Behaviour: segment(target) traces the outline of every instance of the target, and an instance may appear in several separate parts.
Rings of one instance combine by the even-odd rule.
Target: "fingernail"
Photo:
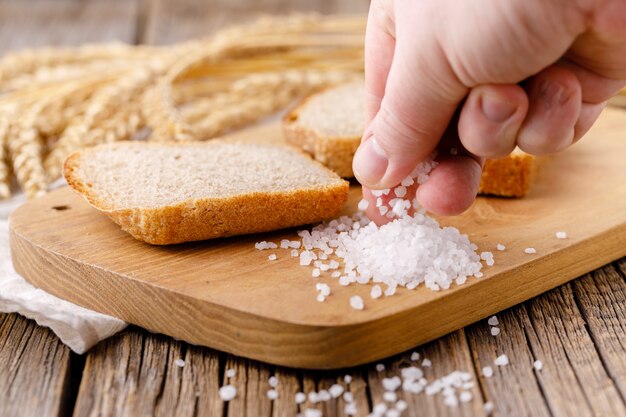
[[[488,94],[484,94],[481,98],[481,109],[485,117],[489,120],[495,123],[503,123],[516,113],[518,106],[508,101],[500,99],[501,98]]]
[[[565,94],[565,89],[564,85],[557,82],[544,80],[541,83],[539,87],[539,93],[541,97],[546,103],[550,107],[554,105],[563,105],[567,100],[569,95]]]
[[[353,169],[355,176],[360,183],[364,185],[374,186],[380,182],[386,172],[388,165],[388,159],[386,154],[373,136],[360,145],[355,154],[353,164]]]

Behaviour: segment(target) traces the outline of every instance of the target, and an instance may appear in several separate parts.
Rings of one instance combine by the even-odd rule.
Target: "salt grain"
[[[225,371],[225,376],[228,378],[234,378],[236,375],[236,370],[231,368],[230,368]]]
[[[399,411],[403,411],[407,409],[408,407],[408,405],[406,401],[402,400],[398,400],[395,405],[395,408]]]
[[[371,288],[370,295],[372,299],[375,299],[380,298],[382,295],[382,290],[380,286],[381,285],[375,285]]]
[[[333,384],[328,390],[328,391],[332,398],[337,398],[342,395],[342,394],[344,391],[344,387],[338,384]]]
[[[493,412],[495,408],[493,403],[491,402],[486,402],[485,404],[484,402],[483,408],[485,412],[487,415],[491,415]]]
[[[360,296],[356,295],[350,298],[350,305],[353,309],[358,310],[362,310],[364,309],[364,305],[363,300]]]
[[[384,403],[377,403],[379,404],[375,404],[372,410],[372,413],[375,415],[381,415],[386,412],[388,408],[386,404]]]
[[[494,315],[495,316],[491,316],[488,320],[488,324],[491,326],[497,326],[499,323],[498,318]]]
[[[353,402],[354,398],[353,399],[353,394],[350,392],[344,392],[343,396],[342,397],[344,401],[348,403]]]
[[[363,199],[361,200],[360,200],[358,204],[358,209],[361,211],[365,211],[368,207],[370,202],[364,199]]]
[[[388,409],[385,413],[385,417],[400,417],[401,414],[399,410],[395,409]]]
[[[324,283],[317,283],[316,286],[316,290],[320,292],[320,294],[326,297],[330,295],[331,291],[329,285]]]
[[[299,255],[298,250],[294,249],[291,252],[291,256],[294,257],[298,257]]]
[[[536,360],[533,364],[534,369],[538,371],[541,371],[543,367],[543,364],[541,360]]]
[[[306,394],[302,392],[297,392],[294,397],[296,404],[301,404],[305,402],[306,400]]]
[[[319,294],[316,296],[316,300],[319,302],[324,302],[326,298],[323,294]]]
[[[312,271],[312,277],[316,278],[320,276],[321,274],[321,272],[319,268],[314,268]]]
[[[269,386],[275,388],[278,384],[278,380],[276,376],[270,376],[268,380],[268,384],[271,385]]]
[[[499,356],[494,360],[494,364],[498,366],[505,366],[509,364],[509,360],[506,354],[503,354]]]
[[[422,362],[422,367],[431,367],[432,363],[429,359],[424,359]]]
[[[352,402],[351,403],[347,403],[344,408],[344,413],[347,415],[352,416],[358,413],[357,412],[356,404]],[[320,417],[321,417],[321,413],[320,412]]]
[[[487,378],[491,378],[493,375],[494,374],[493,369],[491,366],[486,366],[482,368],[482,372],[483,376]]]
[[[388,391],[383,393],[383,400],[387,402],[396,402],[397,400],[397,394],[394,392]]]
[[[567,237],[567,233],[563,231],[557,231],[556,234],[556,238],[559,239],[566,239]]]
[[[222,386],[219,390],[218,393],[221,399],[226,402],[231,400],[235,398],[237,391],[237,390],[234,386],[230,385],[224,385],[226,386]]]
[[[277,399],[278,397],[278,393],[276,390],[272,389],[271,389],[267,391],[267,395],[268,399],[273,400]]]
[[[420,356],[421,355],[417,352],[412,352],[411,357],[410,356],[411,361],[415,361],[419,360]]]
[[[529,248],[525,248],[524,251],[527,254],[534,254],[536,253],[536,249],[532,247],[527,247]]]
[[[174,361],[174,363],[177,367],[181,367],[181,368],[185,366],[185,362],[184,360],[179,358]]]
[[[473,397],[470,391],[464,391],[460,394],[459,398],[462,403],[466,403],[472,400]]]
[[[376,365],[376,370],[379,372],[383,372],[385,369],[385,365],[381,363],[377,364]]]
[[[500,334],[500,328],[498,327],[491,327],[491,335],[495,337],[496,336]]]
[[[331,398],[331,396],[328,390],[320,390],[318,393],[318,397],[320,401],[329,401]]]
[[[321,410],[308,408],[304,410],[304,412],[303,417],[322,417],[322,415],[323,415]]]
[[[346,384],[350,384],[352,381],[352,376],[347,374],[344,377],[344,381]]]
[[[506,248],[506,246],[502,244],[500,244],[500,243],[496,245],[496,249],[499,251],[504,251]]]

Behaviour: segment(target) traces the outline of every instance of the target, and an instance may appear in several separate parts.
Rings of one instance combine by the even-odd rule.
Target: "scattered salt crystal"
[[[298,250],[294,249],[292,249],[291,252],[291,256],[294,257],[298,257],[299,255]]]
[[[277,259],[277,255],[276,254],[272,254],[268,256],[268,259],[271,261],[273,261]]]
[[[357,295],[350,297],[350,306],[354,309],[358,310],[362,310],[364,309],[364,305],[363,301],[361,297]]]
[[[318,278],[321,274],[321,272],[319,268],[314,268],[312,271],[312,277]]]
[[[303,417],[322,417],[323,415],[321,410],[315,409],[307,408],[304,410],[304,414]]]
[[[236,370],[232,368],[230,368],[225,371],[225,376],[228,378],[234,378],[236,375]]]
[[[566,239],[567,237],[567,233],[563,231],[557,231],[556,234],[556,238],[559,239]]]
[[[347,403],[344,408],[344,413],[347,415],[352,416],[356,414],[357,414],[357,410],[356,405],[354,402],[349,402],[351,403]],[[320,412],[320,417],[321,417],[321,413]]]
[[[361,200],[360,200],[358,204],[358,209],[361,211],[365,211],[368,207],[370,202],[364,199],[363,199]]]
[[[393,189],[396,196],[397,197],[401,198],[407,195],[407,188],[401,185]]]
[[[294,249],[299,249],[301,247],[301,243],[300,241],[294,240],[289,242],[289,247],[290,247]]]
[[[381,363],[377,363],[379,364],[376,364],[376,370],[379,372],[381,372],[385,370],[385,365]]]
[[[494,364],[498,366],[505,366],[509,364],[509,360],[506,354],[503,354],[499,356],[494,360]]]
[[[493,412],[495,408],[493,403],[488,401],[489,402],[484,403],[483,408],[485,412],[487,415],[491,415]]]
[[[482,372],[483,376],[487,378],[491,378],[493,375],[494,374],[493,369],[491,366],[486,366],[482,368]]]
[[[278,397],[278,393],[275,389],[271,389],[267,391],[267,395],[268,399],[273,400],[277,399]]]
[[[444,398],[444,405],[445,405],[451,408],[455,408],[458,407],[458,400],[456,396],[454,395],[449,395]]]
[[[328,401],[332,398],[331,397],[330,393],[326,390],[323,389],[318,392],[318,397],[320,401]]]
[[[432,363],[431,360],[427,359],[424,359],[422,362],[422,367],[431,367]]]
[[[459,398],[462,403],[466,403],[472,400],[473,397],[470,391],[464,391],[460,394]]]
[[[278,384],[278,380],[276,376],[270,376],[269,380],[268,378],[268,384],[271,386],[269,387],[275,388]]]
[[[334,271],[331,275],[332,278],[339,278],[341,274],[340,271]]]
[[[344,377],[344,381],[346,384],[350,384],[352,381],[352,376],[348,374],[347,373]]]
[[[529,248],[525,248],[524,251],[527,254],[534,254],[536,253],[536,249],[532,247],[527,247]]]
[[[338,384],[332,384],[328,391],[332,398],[337,398],[342,395],[342,394],[344,391],[344,387]]]
[[[377,197],[381,197],[383,194],[383,190],[371,190],[372,195],[373,195]]]
[[[318,403],[320,400],[317,392],[313,391],[311,391],[310,393],[309,391],[308,398],[309,402],[313,403],[314,404]]]
[[[181,368],[185,366],[185,361],[182,359],[179,358],[175,360],[174,363],[177,367],[181,367]]]
[[[412,352],[411,357],[410,356],[411,361],[415,361],[419,360],[420,356],[421,355],[417,352]]]
[[[533,364],[534,369],[538,371],[541,371],[543,367],[543,364],[541,360],[536,360]]]
[[[330,268],[330,266],[328,264],[320,263],[319,268],[322,272],[325,272],[329,270]]]
[[[389,286],[385,289],[384,294],[386,296],[391,296],[395,294],[396,290],[396,286]]]
[[[381,207],[383,205],[383,201],[381,197],[378,197],[376,200],[376,207]]]
[[[387,402],[396,402],[397,400],[397,394],[394,392],[391,391],[387,391],[383,393],[383,400]]]
[[[255,248],[258,250],[265,250],[267,247],[267,242],[263,241],[255,243]]]
[[[353,402],[353,394],[350,392],[344,392],[342,397],[344,401],[348,403]]]
[[[406,401],[402,400],[398,400],[395,405],[395,408],[399,411],[401,412],[407,409],[408,407],[408,405]]]
[[[226,402],[231,400],[236,397],[237,390],[234,386],[230,385],[225,385],[220,388],[218,392],[221,399]]]
[[[500,328],[498,327],[491,327],[491,335],[495,337],[496,336],[500,334]]]
[[[350,277],[349,277],[345,275],[339,278],[339,284],[343,286],[347,286],[350,285],[351,282]]]
[[[386,404],[384,403],[377,403],[379,404],[375,404],[372,410],[372,413],[375,415],[381,415],[386,412],[388,408]]]
[[[317,283],[316,286],[316,290],[320,292],[320,294],[326,297],[330,295],[331,291],[329,285],[324,283]]]
[[[506,248],[506,246],[502,244],[500,244],[500,243],[496,245],[496,249],[499,251],[504,251]]]
[[[316,298],[317,301],[320,302],[324,302],[326,298],[323,294],[318,294]]]
[[[379,209],[379,211],[381,215],[385,215],[389,210],[390,209],[386,206],[381,206]]]
[[[382,290],[380,286],[381,285],[374,285],[371,290],[370,293],[371,298],[376,299],[381,297],[382,295]]]
[[[488,324],[491,326],[497,326],[499,323],[498,318],[494,315],[488,319]]]
[[[335,260],[331,260],[329,263],[329,268],[332,269],[337,269],[339,267],[339,263]]]
[[[400,377],[396,376],[388,378],[383,378],[382,383],[383,386],[386,391],[394,391],[398,389],[401,385],[402,381],[401,381]]]
[[[290,241],[287,239],[282,239],[280,243],[280,248],[285,249],[289,248],[290,246]]]
[[[305,402],[306,400],[306,394],[302,392],[297,392],[295,395],[295,401],[297,404],[301,404]]]
[[[400,417],[401,414],[399,410],[392,408],[393,409],[388,409],[385,413],[385,417]]]

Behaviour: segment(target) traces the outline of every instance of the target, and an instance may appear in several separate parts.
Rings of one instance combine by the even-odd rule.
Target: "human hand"
[[[372,0],[366,32],[365,57],[366,108],[365,134],[353,162],[354,175],[364,186],[364,197],[374,203],[370,190],[394,187],[437,147],[447,149],[459,147],[458,156],[442,151],[427,183],[417,188],[416,195],[421,206],[436,214],[447,215],[457,214],[468,208],[475,199],[479,183],[483,158],[495,158],[507,155],[517,145],[526,152],[538,155],[560,151],[574,143],[589,129],[601,112],[606,101],[626,84],[626,2],[619,0],[480,0],[476,1],[448,0]],[[380,215],[371,203],[366,213],[379,224],[390,220]]]

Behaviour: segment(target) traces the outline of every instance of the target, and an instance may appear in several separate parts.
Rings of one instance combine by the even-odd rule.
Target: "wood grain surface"
[[[174,364],[165,362],[168,351],[194,351],[194,360],[187,360],[177,392],[168,387],[166,398],[173,394],[196,407],[183,415],[224,416],[230,405],[220,401],[214,388],[222,384],[226,361],[230,360],[254,379],[261,368],[255,362],[178,342],[169,337],[157,336],[135,327],[102,343],[83,357],[70,353],[50,331],[14,314],[0,316],[0,417],[92,415],[145,416],[162,415],[177,415],[183,405],[176,402],[159,400],[138,406],[144,396],[154,398],[154,387],[143,380],[139,384],[134,376],[139,369],[143,375],[151,375],[145,367],[156,367],[156,373],[173,372]],[[522,361],[522,365],[499,368],[493,378],[479,377],[477,381],[483,401],[492,401],[495,407],[493,417],[564,416],[566,410],[600,407],[583,396],[571,397],[567,406],[551,396],[562,398],[569,387],[556,378],[545,378],[527,365],[535,356],[526,332],[534,327],[544,326],[547,321],[533,322],[538,316],[529,316],[527,302],[498,314],[503,332],[497,337],[492,337],[484,320],[458,331],[463,337],[454,333],[422,346],[418,350],[441,358],[431,366],[433,376],[444,376],[442,369],[452,369],[448,362],[460,357],[472,359],[459,365],[463,370],[474,368],[479,375],[482,366],[491,364],[495,355],[503,352]],[[159,1],[173,6],[154,9],[154,1],[142,1],[140,7],[128,0],[127,15],[115,17],[116,22],[108,22],[93,10],[110,1],[76,0],[0,0],[0,50],[45,44],[54,39],[59,43],[77,43],[122,36],[106,30],[108,25],[116,25],[123,35],[137,33],[137,39],[150,39],[143,28],[152,27],[158,38],[152,42],[170,42],[192,33],[202,36],[216,29],[205,22],[208,14],[228,13],[229,4],[243,1],[225,2],[217,10],[212,2],[198,2],[197,10],[210,10],[178,21],[183,11],[177,9],[173,2]],[[618,389],[622,400],[626,397],[626,258],[574,280],[570,283],[577,309],[569,309],[570,319],[585,324],[576,335],[565,333],[550,339],[547,352],[562,350],[584,336],[590,337],[598,354],[587,362],[573,361],[570,366],[577,372],[596,372],[609,374],[613,382],[607,385],[606,390]],[[279,367],[270,367],[279,380],[279,388],[290,391],[319,386],[326,388],[329,380],[342,380],[344,374],[349,373],[354,377],[349,389],[355,396],[358,417],[365,416],[372,410],[373,399],[382,397],[379,376],[372,372],[376,364],[330,372],[302,371]],[[409,407],[403,416],[420,417],[487,416],[483,411],[472,408],[454,409],[439,405],[435,412],[427,413],[422,407],[429,398],[410,395],[406,397]],[[303,410],[281,392],[268,414],[262,414],[253,401],[266,394],[267,386],[256,385],[257,393],[246,395],[245,410],[252,410],[250,417],[295,416],[294,410]],[[306,403],[313,408],[324,408],[327,416],[346,416],[342,399],[327,405]],[[389,375],[396,369],[407,364],[408,352],[382,361]],[[557,289],[535,298],[551,305],[552,311],[566,308],[562,297],[551,296]],[[363,1],[337,1],[337,9],[363,8]],[[66,18],[68,7],[80,11],[81,20]],[[58,359],[57,346],[64,351],[65,359]],[[204,375],[206,379],[194,383],[194,379]],[[210,371],[211,366],[218,366],[219,372]],[[155,361],[146,360],[148,351]],[[143,346],[153,346],[143,354]],[[548,331],[563,331],[563,326]],[[286,5],[299,2],[285,0]],[[136,348],[130,349],[131,338]],[[83,368],[85,360],[91,365]]]
[[[253,242],[264,240],[298,239],[293,230],[157,248],[134,240],[67,188],[22,205],[11,217],[11,242],[15,268],[32,283],[62,298],[123,319],[137,325],[193,343],[276,364],[309,368],[334,368],[355,365],[385,357],[430,340],[534,296],[626,254],[626,200],[612,197],[626,194],[626,174],[622,156],[626,151],[626,120],[621,110],[607,110],[585,141],[550,160],[530,195],[523,199],[480,198],[465,215],[441,220],[466,232],[482,251],[493,250],[497,265],[485,268],[485,277],[437,293],[422,287],[376,301],[369,299],[369,286],[342,287],[326,273],[318,280],[311,278],[311,268],[302,268],[288,250],[256,251]],[[281,134],[277,126],[271,125],[240,132],[234,137],[272,142]],[[323,305],[316,301],[314,285],[319,280],[331,284],[332,294]],[[353,311],[349,305],[349,296],[359,293],[366,301],[365,311]],[[345,213],[353,213],[361,191],[354,185]],[[568,232],[568,239],[560,240],[554,236],[559,229]],[[524,254],[525,247],[536,247],[536,255]],[[276,252],[279,260],[267,261],[267,255]],[[498,243],[506,244],[506,251],[494,251]]]

